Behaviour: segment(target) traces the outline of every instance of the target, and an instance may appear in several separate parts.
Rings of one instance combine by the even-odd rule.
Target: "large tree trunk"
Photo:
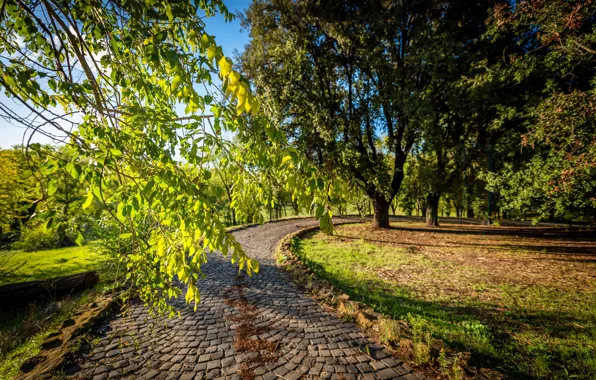
[[[438,215],[438,211],[440,196],[440,194],[435,193],[431,193],[426,196],[426,221],[427,225],[432,226],[439,226]]]
[[[389,210],[391,202],[386,200],[382,195],[373,199],[374,207],[374,215],[372,225],[373,227],[382,228],[390,228],[389,219]]]

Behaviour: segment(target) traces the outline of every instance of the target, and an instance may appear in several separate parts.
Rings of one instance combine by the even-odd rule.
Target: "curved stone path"
[[[250,256],[260,260],[260,272],[251,278],[236,275],[237,269],[221,256],[213,255],[204,267],[207,278],[198,282],[202,298],[196,313],[184,301],[183,296],[174,302],[182,317],[161,322],[149,316],[147,310],[140,305],[131,307],[127,316],[115,318],[102,328],[104,332],[100,341],[89,355],[77,377],[98,380],[112,378],[157,379],[205,379],[226,378],[289,379],[308,378],[363,379],[422,378],[373,340],[355,324],[343,321],[337,314],[321,306],[294,286],[282,271],[275,266],[273,251],[278,241],[289,233],[316,223],[313,219],[299,219],[266,224],[233,232]],[[246,335],[248,322],[251,338],[245,348],[237,351],[235,341],[242,333]],[[231,299],[235,295],[243,299],[243,305]]]

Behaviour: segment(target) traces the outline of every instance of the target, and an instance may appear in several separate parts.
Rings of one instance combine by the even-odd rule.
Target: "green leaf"
[[[318,219],[322,217],[325,211],[325,209],[323,205],[317,205],[315,212],[315,218]]]
[[[171,87],[172,91],[176,91],[178,87],[182,81],[182,77],[179,75],[176,75],[172,81],[172,83]]]
[[[49,87],[55,92],[56,92],[57,86],[55,80],[51,79],[49,79],[48,82]]]
[[[57,190],[57,186],[54,180],[50,180],[48,183],[47,190],[48,196],[50,196],[54,194]]]
[[[168,18],[169,22],[172,22],[174,19],[174,17],[171,6],[167,1],[165,4],[165,12]]]
[[[208,35],[207,34],[203,34],[201,38],[201,45],[203,48],[204,49],[208,48],[209,44],[210,44],[210,40]]]
[[[122,156],[122,152],[118,149],[114,148],[111,148],[110,151],[114,156],[118,157]]]
[[[52,226],[54,222],[54,218],[53,217],[49,217],[45,223],[43,227],[44,232],[48,232],[51,231]]]
[[[173,64],[178,62],[178,55],[175,51],[171,50],[165,54],[165,56],[166,60],[171,63],[173,63]]]
[[[87,194],[86,199],[82,206],[82,209],[85,209],[89,207],[92,203],[94,196],[92,191],[90,189]]]
[[[84,237],[79,230],[78,232],[77,230],[77,236],[75,240],[76,244],[80,246],[82,246],[84,242]]]
[[[252,270],[254,273],[258,273],[260,268],[259,261],[257,260],[251,260],[251,264]]]
[[[322,231],[327,234],[330,235],[332,234],[334,230],[330,213],[326,212],[320,219],[319,222],[321,231]]]
[[[131,233],[124,233],[119,235],[120,239],[126,239],[131,237],[134,235]]]
[[[209,46],[207,49],[207,57],[209,61],[212,61],[214,58],[216,54],[217,50],[215,46]]]
[[[125,204],[124,202],[120,202],[117,207],[117,214],[116,214],[119,219],[125,219],[124,211],[125,209]]]

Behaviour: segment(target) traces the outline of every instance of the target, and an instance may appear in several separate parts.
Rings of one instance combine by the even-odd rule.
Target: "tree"
[[[484,20],[493,1],[484,2],[442,1],[384,2],[380,1],[319,3],[311,1],[261,0],[253,2],[244,19],[244,25],[250,29],[252,39],[241,59],[242,70],[255,83],[258,92],[275,101],[265,106],[267,114],[281,126],[292,144],[307,154],[318,166],[360,186],[374,202],[374,226],[389,227],[389,206],[404,180],[403,168],[410,150],[426,128],[442,128],[455,106],[455,93],[449,100],[438,93],[445,92],[462,76],[462,69],[467,70],[479,39],[484,31]],[[433,134],[439,148],[445,143],[438,134]],[[454,120],[449,123],[460,128],[461,122]],[[440,195],[429,193],[429,197],[438,200]],[[434,102],[427,99],[435,96]]]
[[[254,1],[244,19],[246,26],[251,28],[251,42],[242,57],[242,70],[255,84],[258,92],[273,101],[264,107],[270,118],[281,126],[292,145],[307,154],[316,165],[362,188],[374,203],[374,226],[389,227],[389,206],[403,179],[403,164],[416,138],[417,122],[411,109],[418,98],[404,95],[419,92],[416,86],[418,62],[415,53],[418,45],[413,46],[408,42],[422,37],[428,26],[422,17],[410,17],[417,12],[424,14],[427,10],[417,4],[411,7],[404,5],[394,9],[380,2],[336,2],[324,5],[313,2],[269,1]],[[390,141],[386,150],[377,149],[377,144],[384,133]],[[385,158],[392,154],[392,163]]]
[[[532,91],[527,94],[525,103],[514,111],[506,109],[500,114],[507,124],[512,114],[520,120],[515,150],[522,154],[510,155],[499,170],[488,171],[485,176],[491,190],[500,192],[503,197],[503,207],[511,212],[522,213],[531,208],[536,208],[540,217],[593,218],[596,214],[596,124],[593,111],[596,103],[596,50],[593,46],[596,36],[595,23],[596,5],[592,2],[555,0],[546,2],[528,0],[516,2],[514,7],[506,3],[495,8],[490,19],[488,37],[494,40],[513,36],[518,48],[503,52],[503,59],[489,66],[494,78],[528,83],[534,77]]]
[[[27,212],[22,212],[29,209],[36,198],[35,193],[31,190],[35,190],[35,181],[28,175],[19,151],[11,149],[0,150],[0,230],[2,234],[2,240],[8,242],[12,241],[18,234],[21,224],[31,215]]]

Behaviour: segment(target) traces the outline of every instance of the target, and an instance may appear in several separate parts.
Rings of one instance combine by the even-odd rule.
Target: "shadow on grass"
[[[489,250],[506,249],[530,251],[534,253],[540,253],[589,256],[589,258],[579,260],[571,258],[571,261],[596,261],[596,231],[592,230],[567,229],[559,228],[516,227],[508,230],[468,228],[464,226],[434,227],[425,228],[421,227],[397,227],[393,226],[388,229],[416,233],[424,233],[454,235],[488,236],[518,238],[532,238],[545,245],[517,244],[505,241],[483,244],[476,241],[472,243],[457,241],[446,241],[452,248],[478,247]],[[395,241],[395,240],[374,239],[341,235],[336,236],[348,240],[358,240],[363,239],[368,242],[411,247],[434,247],[435,244],[417,241],[416,243]],[[578,240],[584,245],[578,246]],[[569,244],[567,246],[561,244]]]
[[[397,319],[406,319],[417,332],[430,331],[433,336],[441,339],[450,346],[460,351],[468,351],[472,353],[470,364],[480,368],[485,367],[502,370],[514,378],[531,378],[540,377],[532,366],[538,367],[544,362],[549,369],[558,373],[548,373],[548,377],[566,377],[574,373],[581,378],[596,378],[596,363],[591,363],[589,357],[595,354],[594,347],[582,347],[582,341],[596,342],[596,330],[592,326],[594,322],[592,312],[576,313],[560,310],[556,312],[540,310],[528,310],[521,308],[503,309],[488,303],[476,303],[465,305],[455,305],[439,301],[429,301],[418,299],[407,291],[375,277],[362,282],[342,273],[330,273],[323,265],[307,258],[299,239],[295,239],[292,245],[292,249],[302,262],[311,268],[318,277],[328,280],[336,287],[354,300],[366,303],[378,312],[385,314]],[[552,345],[540,341],[534,342],[519,340],[525,334],[544,337],[546,342],[558,339],[566,339],[573,343],[575,347],[569,347],[564,344]]]
[[[557,228],[551,227],[547,228],[535,227],[525,227],[510,226],[502,228],[498,228],[487,226],[485,228],[471,227],[457,225],[457,226],[448,225],[439,227],[430,227],[426,228],[422,227],[397,227],[393,226],[389,229],[394,229],[405,230],[413,232],[420,232],[461,235],[463,234],[470,235],[499,236],[534,238],[550,240],[559,240],[568,241],[576,239],[581,239],[591,241],[596,241],[596,231],[591,229],[561,228]]]
[[[591,262],[596,262],[596,248],[586,247],[574,247],[550,246],[529,245],[507,244],[501,243],[497,246],[494,244],[489,244],[453,242],[448,242],[451,244],[447,247],[458,248],[462,248],[475,247],[490,250],[500,250],[507,249],[527,251],[537,254],[544,253],[566,255],[588,256],[588,258],[579,259],[573,258],[566,259],[560,258],[554,260],[568,261]],[[349,236],[337,234],[336,237],[347,240],[363,240],[366,242],[384,244],[390,243],[393,245],[405,247],[435,247],[435,244],[413,243],[375,239]],[[407,231],[414,231],[409,229]]]

